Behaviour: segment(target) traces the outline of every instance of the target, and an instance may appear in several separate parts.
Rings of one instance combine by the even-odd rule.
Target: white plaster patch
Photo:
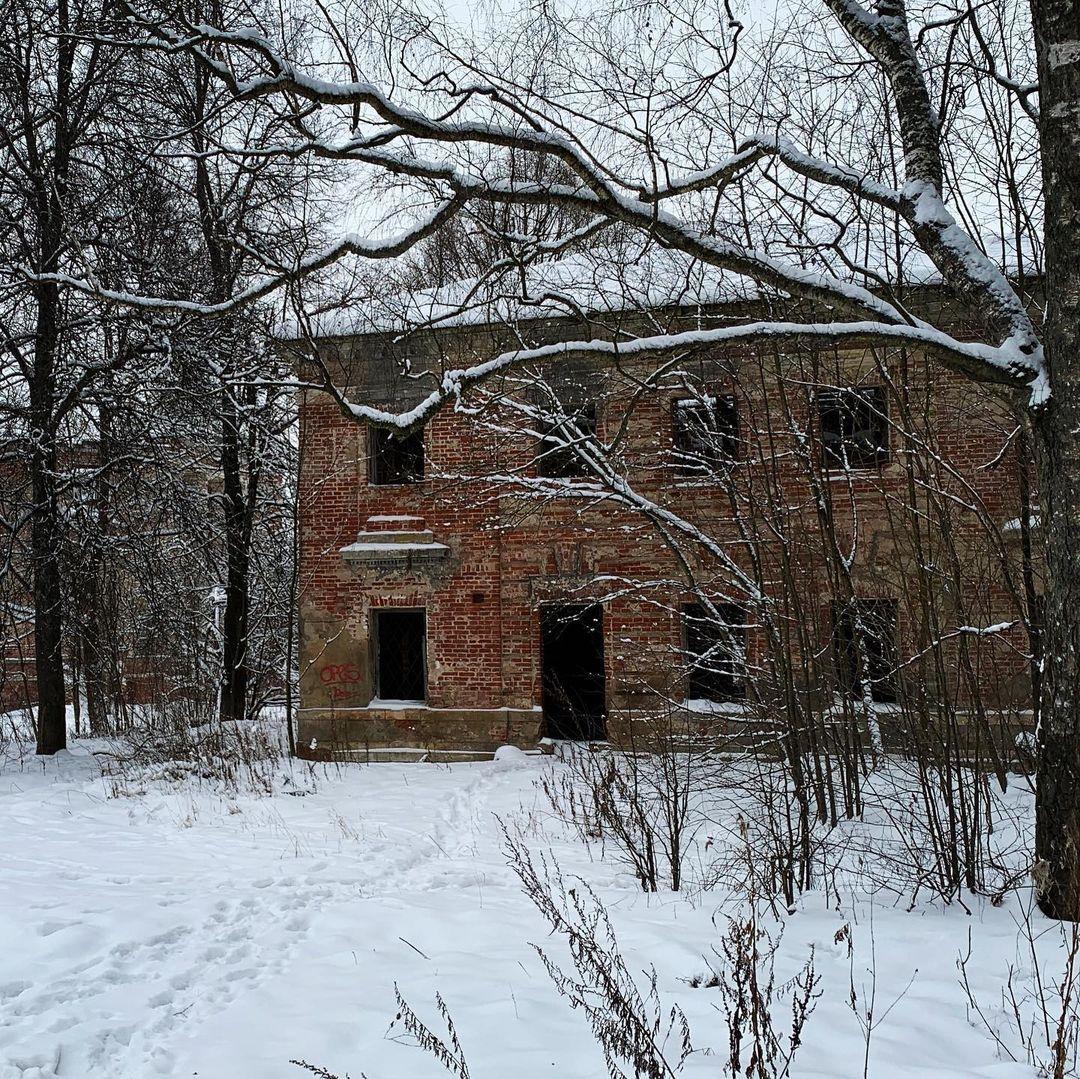
[[[1080,41],[1069,41],[1055,44],[1048,47],[1046,51],[1047,64],[1054,68],[1074,63],[1080,61]]]
[[[1072,102],[1060,102],[1053,105],[1049,111],[1049,115],[1056,119],[1060,119],[1080,113],[1080,106]]]

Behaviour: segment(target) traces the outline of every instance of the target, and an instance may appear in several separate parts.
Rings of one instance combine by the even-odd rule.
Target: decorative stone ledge
[[[359,533],[355,542],[344,546],[340,552],[345,563],[376,568],[404,568],[441,562],[450,554],[449,546],[435,541],[433,532],[425,527],[424,518],[411,516],[374,516],[367,519],[367,528]]]

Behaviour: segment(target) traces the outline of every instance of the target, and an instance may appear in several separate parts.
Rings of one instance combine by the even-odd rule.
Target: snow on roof
[[[489,276],[459,279],[445,286],[370,297],[318,315],[312,321],[314,336],[328,337],[397,332],[419,326],[460,327],[564,316],[576,309],[594,315],[677,306],[695,306],[737,301],[755,295],[745,279],[706,265],[679,252],[641,245],[615,252],[608,248],[574,253],[560,259],[532,263],[524,267],[508,264]],[[299,335],[295,324],[281,326],[279,337],[295,340]]]
[[[488,276],[460,279],[442,287],[388,292],[345,301],[310,318],[307,331],[317,338],[356,336],[375,333],[400,333],[421,327],[444,328],[491,325],[565,316],[576,311],[595,316],[678,307],[706,307],[761,298],[762,289],[744,276],[709,265],[680,251],[660,247],[643,236],[622,243],[576,252],[555,260],[535,262],[524,266],[507,263]],[[909,285],[941,283],[940,274],[921,251],[912,249],[905,258],[903,280]],[[283,340],[296,340],[306,335],[294,321],[282,323],[275,336]],[[888,280],[896,275],[881,273]]]

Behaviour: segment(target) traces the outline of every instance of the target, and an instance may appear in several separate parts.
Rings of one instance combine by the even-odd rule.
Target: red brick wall
[[[487,469],[496,458],[504,470],[527,465],[534,444],[490,434],[472,417],[448,408],[426,430],[427,479],[416,486],[376,487],[368,483],[367,432],[343,415],[327,397],[310,391],[302,401],[301,610],[305,634],[304,706],[349,708],[365,705],[371,692],[367,613],[373,605],[425,606],[428,614],[428,705],[438,708],[527,708],[539,703],[539,602],[623,592],[622,582],[671,579],[654,590],[607,599],[604,607],[609,699],[616,703],[669,673],[681,635],[676,609],[681,597],[678,566],[649,523],[628,510],[544,500],[527,515],[521,492],[488,481],[466,482],[455,477]],[[987,617],[1013,614],[1017,588],[1000,580],[1013,554],[988,550],[982,515],[998,525],[1019,515],[1015,463],[1007,438],[1013,427],[1003,403],[990,393],[936,367],[912,360],[909,368],[890,363],[887,375],[896,381],[889,414],[900,423],[909,408],[921,440],[908,445],[894,433],[891,465],[851,480],[824,479],[822,489],[842,540],[858,528],[860,594],[899,596],[901,647],[910,655],[925,644],[904,602],[905,580],[918,554],[902,525],[911,508],[912,477],[903,465],[905,451],[925,459],[913,490],[922,514],[920,483],[942,489],[949,510],[948,526],[964,551],[961,567],[943,566],[943,587],[978,592]],[[743,361],[736,380],[715,373],[708,381],[713,392],[736,392],[744,434],[752,434],[753,450],[738,467],[739,517],[754,523],[756,493],[770,481],[781,500],[793,558],[804,586],[799,601],[826,625],[832,584],[820,561],[820,516],[789,427],[812,427],[807,386],[817,382],[835,385],[866,376],[864,359],[832,358],[831,367],[806,358],[785,361],[785,395],[779,394],[767,362]],[[675,388],[636,404],[622,457],[639,491],[689,518],[719,540],[739,537],[728,500],[711,485],[679,485],[663,454],[670,443],[670,401],[683,394]],[[453,551],[447,569],[412,574],[359,572],[343,563],[339,548],[352,541],[370,516],[415,514]],[[1010,677],[1022,678],[1025,637],[1019,629],[980,648],[1008,666]],[[628,399],[616,387],[602,407],[599,436],[613,432]],[[758,527],[763,558],[779,565],[780,551]],[[356,668],[342,685],[323,676],[350,663]],[[751,659],[760,661],[765,642],[751,634]],[[735,558],[748,566],[745,550],[734,544]]]

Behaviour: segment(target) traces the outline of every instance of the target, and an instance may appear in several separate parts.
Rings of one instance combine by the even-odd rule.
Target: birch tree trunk
[[[1036,833],[1036,885],[1042,910],[1050,916],[1080,921],[1080,7],[1072,0],[1032,0],[1032,13],[1039,61],[1041,149],[1045,196],[1047,309],[1043,336],[1053,389],[1051,401],[1034,420],[1040,459],[1040,518],[1045,537],[1047,564],[1044,656]]]
[[[241,423],[229,384],[223,380],[220,396],[221,420],[221,462],[223,489],[223,517],[226,563],[226,599],[223,624],[223,655],[219,718],[223,721],[239,721],[246,717],[250,672],[248,658],[248,643],[250,612],[250,546],[253,511],[246,498],[241,455]]]

